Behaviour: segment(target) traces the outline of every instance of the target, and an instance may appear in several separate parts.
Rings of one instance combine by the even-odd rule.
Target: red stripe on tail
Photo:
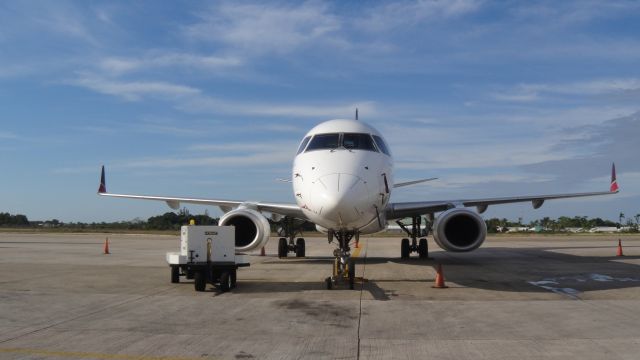
[[[610,192],[617,192],[619,191],[619,187],[617,183],[616,176],[615,163],[612,164],[611,183],[610,188]]]
[[[108,192],[106,190],[105,176],[105,173],[104,164],[102,167],[101,178],[100,187],[99,185],[98,193],[104,193]]]

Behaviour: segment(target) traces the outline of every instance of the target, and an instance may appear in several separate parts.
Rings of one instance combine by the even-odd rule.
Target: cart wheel
[[[237,270],[232,270],[230,275],[231,277],[231,289],[236,288],[237,284]]]
[[[331,277],[327,277],[325,280],[325,282],[327,290],[331,290],[332,288],[332,281]]]
[[[199,292],[201,292],[205,290],[206,286],[206,280],[205,273],[201,271],[196,271],[194,275],[194,282],[195,290]]]
[[[230,273],[226,271],[221,274],[220,279],[220,289],[222,292],[226,292],[230,290],[232,287],[232,281]]]
[[[305,257],[305,240],[302,238],[298,238],[296,241],[296,257]]]
[[[285,238],[281,238],[279,239],[278,248],[278,256],[281,258],[287,257],[288,250],[288,246],[287,241]]]
[[[172,265],[171,268],[171,283],[179,283],[179,275],[180,271],[179,266]]]
[[[355,277],[355,262],[351,257],[348,262],[348,279],[349,289],[353,290],[354,289]]]

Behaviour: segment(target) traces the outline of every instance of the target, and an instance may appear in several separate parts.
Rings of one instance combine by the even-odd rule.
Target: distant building
[[[528,232],[535,231],[535,228],[531,228],[524,226],[520,226],[522,227],[507,227],[507,232]]]
[[[611,233],[623,231],[625,230],[625,228],[609,227],[602,226],[600,227],[596,227],[589,229],[589,232],[592,233],[596,233],[600,232],[607,233]]]

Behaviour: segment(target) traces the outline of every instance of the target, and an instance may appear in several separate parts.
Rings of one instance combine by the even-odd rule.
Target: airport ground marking
[[[162,356],[132,355],[120,354],[97,353],[89,352],[65,351],[59,351],[38,349],[18,348],[0,348],[0,353],[7,353],[33,355],[48,357],[73,358],[86,358],[104,360],[202,360],[203,357],[186,357]],[[208,356],[203,359],[213,359]]]

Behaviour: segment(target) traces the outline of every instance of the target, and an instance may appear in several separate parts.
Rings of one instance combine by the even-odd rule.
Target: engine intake
[[[444,250],[456,252],[466,252],[474,250],[482,245],[486,237],[486,225],[483,219],[477,214],[470,210],[462,208],[454,208],[441,213],[437,218],[434,224],[433,229],[434,238],[437,244]]]
[[[262,247],[268,242],[271,228],[268,221],[260,212],[250,209],[236,209],[224,214],[220,219],[219,226],[235,226],[235,241],[236,251],[248,251]]]

